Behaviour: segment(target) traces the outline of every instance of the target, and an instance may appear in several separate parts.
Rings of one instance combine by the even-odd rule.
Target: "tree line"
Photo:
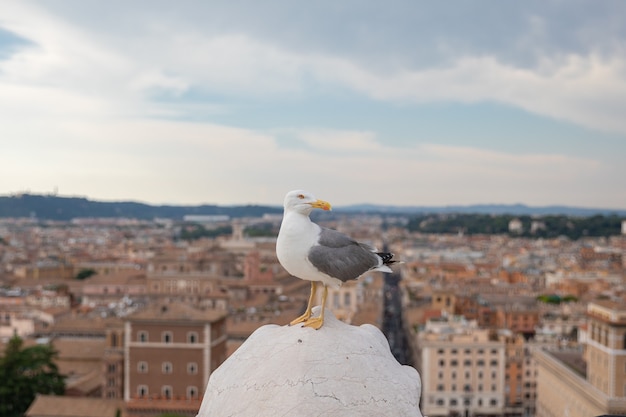
[[[587,217],[575,217],[562,215],[530,216],[471,214],[434,214],[430,215],[419,215],[411,218],[407,224],[408,231],[436,234],[506,234],[514,236],[537,238],[554,238],[563,236],[574,240],[584,237],[596,237],[620,235],[622,222],[626,217],[614,215],[598,215]],[[518,224],[519,228],[511,228],[512,222]]]

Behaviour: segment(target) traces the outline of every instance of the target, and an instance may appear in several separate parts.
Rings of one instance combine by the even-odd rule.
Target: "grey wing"
[[[331,229],[322,228],[319,238],[318,245],[313,246],[309,252],[308,257],[309,261],[319,270],[330,276],[338,279],[344,282],[350,280],[355,279],[365,272],[379,265],[379,257],[373,252],[374,248],[362,243],[357,242],[349,237]]]

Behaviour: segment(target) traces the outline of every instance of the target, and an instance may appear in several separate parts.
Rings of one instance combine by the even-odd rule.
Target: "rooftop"
[[[163,320],[170,321],[182,321],[186,322],[193,321],[214,322],[226,317],[227,313],[222,310],[202,309],[198,309],[182,303],[171,303],[167,304],[157,303],[149,306],[127,317],[131,321],[159,321]]]
[[[38,395],[26,412],[25,417],[115,417],[117,410],[122,410],[124,403],[120,400],[116,400],[96,398],[65,397],[61,396],[42,395]]]

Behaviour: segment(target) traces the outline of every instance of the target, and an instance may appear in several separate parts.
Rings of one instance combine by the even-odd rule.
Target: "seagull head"
[[[331,204],[325,201],[317,199],[309,192],[301,190],[294,190],[286,194],[284,202],[284,206],[285,212],[297,212],[308,216],[312,210],[316,208],[324,210],[331,210]]]

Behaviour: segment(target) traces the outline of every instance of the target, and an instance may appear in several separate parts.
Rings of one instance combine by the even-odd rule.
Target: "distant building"
[[[511,220],[510,220],[508,225],[508,229],[510,233],[519,234],[523,233],[523,224],[521,220],[516,218]]]
[[[230,220],[230,216],[226,215],[185,215],[182,220],[186,222],[201,223],[213,223],[226,222]]]
[[[125,350],[124,329],[124,323],[121,321],[111,321],[105,325],[105,341],[104,354],[102,360],[102,394],[103,398],[116,399],[123,399],[124,391]]]
[[[330,287],[328,288],[327,307],[331,309],[336,318],[346,323],[351,324],[354,316],[359,309],[359,306],[363,300],[363,281],[352,281],[347,282],[340,287],[336,288]],[[321,291],[318,291],[318,298],[321,304]],[[360,279],[366,280],[366,277]]]
[[[43,395],[39,394],[24,414],[27,417],[114,417],[122,414],[123,404],[121,400],[112,400],[93,398],[80,398],[63,396],[47,395]]]
[[[599,301],[589,304],[587,311],[588,315],[588,331],[585,356],[588,365],[587,370],[587,380],[595,387],[611,398],[616,397],[626,397],[626,303],[619,303],[607,301]]]
[[[538,349],[533,353],[538,364],[537,397],[536,417],[554,417],[558,416],[581,417],[607,415],[626,415],[626,303],[622,302],[599,301],[588,304],[588,325],[586,334],[581,335],[585,346],[585,351],[574,349],[546,350]]]
[[[438,291],[434,291],[432,296],[431,307],[432,309],[437,310],[444,312],[448,314],[454,314],[456,302],[457,297],[454,290],[440,290]]]
[[[505,341],[490,330],[479,329],[475,321],[468,321],[459,316],[450,316],[439,319],[432,319],[427,322],[425,327],[417,336],[419,370],[421,375],[423,388],[421,409],[424,415],[432,416],[471,415],[497,416],[502,415],[505,409]]]
[[[83,304],[92,306],[101,305],[107,305],[114,302],[118,302],[122,297],[127,296],[133,297],[146,294],[146,277],[145,273],[140,273],[136,272],[123,272],[106,275],[96,275],[86,280],[80,288],[78,292],[81,296]]]
[[[184,304],[160,305],[156,304],[130,316],[125,324],[124,337],[125,366],[124,373],[124,397],[127,414],[131,416],[144,416],[157,415],[167,412],[193,416],[197,413],[210,375],[226,358],[226,315],[225,311],[209,310],[199,310]]]
[[[534,334],[539,320],[539,314],[537,309],[532,306],[528,306],[523,304],[515,304],[512,298],[511,304],[498,306],[496,314],[496,327],[502,329],[509,329],[515,333],[530,335]]]
[[[537,220],[533,220],[531,223],[531,225],[530,232],[533,234],[537,233],[540,231],[546,230],[546,226],[544,222]]]

